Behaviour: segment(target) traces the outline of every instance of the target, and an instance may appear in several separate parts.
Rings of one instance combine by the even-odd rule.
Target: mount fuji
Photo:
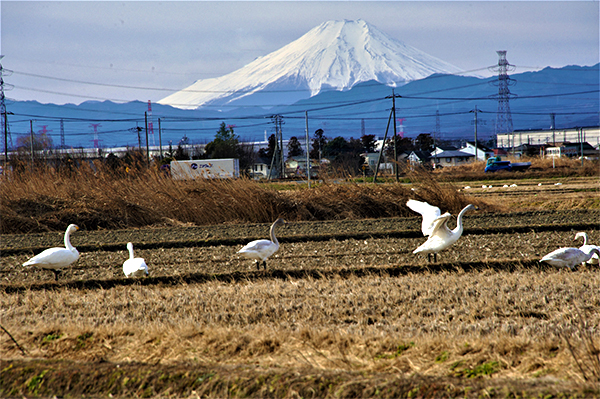
[[[392,87],[401,86],[411,81],[422,79],[436,73],[451,74],[459,72],[459,68],[423,52],[389,36],[361,19],[354,21],[328,21],[314,28],[298,39],[278,50],[259,58],[247,65],[225,76],[197,81],[190,86],[163,99],[158,103],[184,109],[196,109],[207,106],[225,108],[249,105],[268,107],[290,104],[316,95],[324,91],[347,91],[359,83],[373,81]]]

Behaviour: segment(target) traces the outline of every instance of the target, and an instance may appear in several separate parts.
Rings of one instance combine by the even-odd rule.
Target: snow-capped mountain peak
[[[252,94],[261,94],[258,101],[263,105],[288,104],[313,96],[325,89],[348,90],[358,83],[373,80],[394,87],[438,73],[459,73],[458,68],[393,38],[363,20],[328,21],[314,28],[298,39],[276,51],[255,60],[242,68],[222,77],[197,81],[192,85],[159,101],[176,107],[193,109],[208,104],[240,104]]]

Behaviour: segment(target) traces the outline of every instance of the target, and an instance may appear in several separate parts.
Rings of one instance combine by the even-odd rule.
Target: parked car
[[[484,170],[486,172],[494,172],[502,170],[511,171],[523,171],[531,167],[531,162],[513,163],[509,161],[503,161],[498,155],[494,157],[490,157],[487,162],[486,166]]]

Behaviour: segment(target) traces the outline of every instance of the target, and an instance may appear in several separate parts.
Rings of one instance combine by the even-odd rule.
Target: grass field
[[[539,264],[538,258],[557,247],[581,245],[572,241],[576,231],[587,230],[591,242],[600,242],[598,178],[571,177],[512,180],[507,177],[491,189],[481,189],[482,181],[447,184],[423,179],[404,185],[361,186],[322,185],[313,195],[318,206],[309,208],[307,190],[280,191],[258,186],[232,186],[228,200],[241,203],[230,222],[198,223],[171,213],[173,223],[153,222],[146,227],[82,229],[71,238],[82,258],[55,283],[50,272],[20,266],[31,254],[62,242],[62,232],[49,222],[69,208],[41,208],[28,219],[42,221],[43,229],[3,235],[0,292],[2,359],[0,397],[351,397],[598,397],[600,393],[600,272],[597,266],[581,267],[574,271],[559,270]],[[476,202],[481,210],[465,215],[465,235],[433,265],[411,252],[425,240],[420,231],[420,220],[402,205],[410,197],[423,198],[455,213],[466,203]],[[249,240],[268,236],[267,218],[280,208],[295,222],[277,230],[283,248],[268,262],[268,270],[257,271],[249,260],[237,258],[236,251]],[[125,280],[121,270],[127,240],[133,242],[150,267],[150,278]],[[68,182],[60,182],[57,192],[44,185],[44,204],[77,197],[79,212],[99,205],[99,197],[67,191]],[[2,210],[17,220],[26,218],[16,207],[20,196],[2,191]],[[242,205],[247,195],[258,194],[266,203],[254,214]],[[128,201],[146,210],[158,205],[129,193]],[[30,182],[17,188],[29,199],[41,198]],[[371,215],[344,201],[370,205]],[[315,220],[316,210],[307,220],[305,210],[321,209],[321,221]],[[501,185],[517,182],[518,188],[505,189]],[[189,194],[190,187],[171,187]],[[336,219],[332,211],[345,212]]]

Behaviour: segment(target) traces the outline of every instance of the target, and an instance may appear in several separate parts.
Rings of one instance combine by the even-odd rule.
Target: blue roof
[[[444,151],[435,155],[435,157],[440,158],[464,157],[473,157],[476,155],[457,150],[452,150],[450,151]]]

